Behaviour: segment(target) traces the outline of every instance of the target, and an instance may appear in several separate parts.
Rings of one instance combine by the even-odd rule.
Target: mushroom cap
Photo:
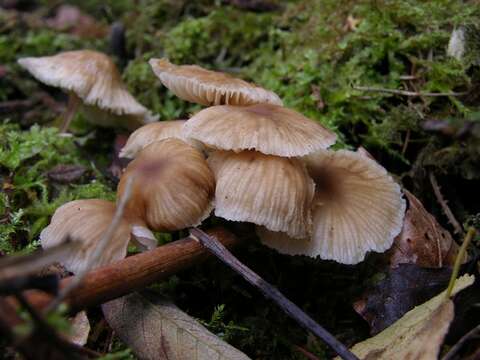
[[[74,273],[84,271],[98,243],[106,231],[111,222],[115,212],[115,204],[106,200],[94,199],[87,200],[77,200],[69,202],[59,207],[55,212],[49,225],[41,232],[40,237],[41,244],[44,249],[58,245],[64,241],[69,237],[80,242],[81,250],[70,253],[62,262],[66,269]],[[127,247],[131,237],[131,225],[124,219],[122,219],[115,232],[98,262],[92,265],[94,268],[124,258],[127,252]]]
[[[215,215],[229,220],[250,222],[264,226],[273,231],[283,231],[294,237],[304,237],[308,235],[311,225],[310,207],[314,192],[314,183],[308,176],[305,166],[297,159],[272,156],[253,151],[245,151],[238,153],[222,151],[215,151],[207,160],[214,173],[217,184],[215,194]]]
[[[200,111],[187,121],[184,126],[184,135],[213,147],[224,150],[232,150],[236,152],[244,150],[255,150],[267,154],[288,157],[302,156],[321,149],[325,149],[336,142],[336,135],[318,123],[307,118],[295,111],[281,106],[268,104],[257,104],[252,106],[238,107],[225,105],[211,107]]]
[[[75,93],[86,105],[93,105],[118,115],[142,115],[149,112],[146,108],[138,102],[128,91],[122,80],[119,72],[112,60],[105,54],[89,50],[79,50],[60,53],[54,56],[21,58],[17,62],[38,80],[48,85]]]
[[[240,79],[236,78],[224,73],[204,69],[196,65],[183,65],[179,66],[171,63],[166,59],[150,59],[149,62],[154,72],[164,85],[176,95],[181,98],[188,101],[208,106],[225,104],[245,106],[260,103],[268,103],[282,105],[281,99],[274,93]]]
[[[315,243],[311,237],[305,237],[300,239],[291,237],[284,232],[271,231],[263,226],[256,226],[255,231],[262,243],[267,246],[276,250],[280,253],[290,255],[305,255],[313,257],[317,256],[315,249]]]
[[[134,176],[131,197],[127,204],[126,211],[132,218],[132,222],[142,225],[144,223],[150,228],[157,231],[173,231],[197,225],[208,216],[212,209],[212,199],[214,194],[215,184],[214,176],[201,152],[181,140],[170,138],[164,140],[153,142],[138,153],[137,157],[128,165],[120,180],[117,194],[118,198],[124,193],[127,180],[130,176]]]
[[[335,151],[321,151],[306,157],[307,168],[315,183],[315,195],[312,205],[313,227],[311,241],[298,242],[291,246],[287,246],[285,238],[280,235],[278,247],[279,251],[291,254],[304,254],[314,257],[318,255],[323,259],[330,259],[347,264],[354,264],[362,261],[368,251],[382,252],[390,248],[396,235],[401,231],[406,206],[400,187],[392,178],[383,167],[373,160],[359,153],[345,150]],[[275,242],[271,236],[271,240],[265,242],[269,246],[278,248]]]
[[[169,138],[175,138],[184,140],[182,133],[182,128],[186,120],[172,120],[170,121],[161,121],[145,125],[139,128],[130,135],[125,145],[120,152],[119,156],[125,158],[135,158],[138,152],[153,142]]]

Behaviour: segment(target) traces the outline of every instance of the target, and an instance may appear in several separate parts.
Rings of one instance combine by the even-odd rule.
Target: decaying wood
[[[164,279],[180,271],[196,264],[208,257],[208,251],[199,243],[189,237],[165,245],[152,250],[129,257],[114,263],[97,269],[87,274],[82,283],[65,298],[65,302],[69,304],[72,311],[79,310],[111,300],[143,288],[153,283]],[[208,231],[209,235],[214,237],[229,249],[242,242],[228,231],[222,228],[216,228]],[[38,308],[44,309],[53,298],[49,295],[36,291],[30,291],[26,293],[26,297],[31,304]],[[64,288],[75,278],[71,276],[62,280],[60,284],[60,288]]]

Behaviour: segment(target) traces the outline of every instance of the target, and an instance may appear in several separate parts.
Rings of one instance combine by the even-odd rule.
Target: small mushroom
[[[238,152],[244,150],[255,150],[267,154],[288,157],[302,156],[321,149],[325,149],[336,142],[336,135],[318,123],[307,118],[293,110],[276,105],[268,104],[258,104],[250,106],[240,107],[226,105],[222,106],[214,106],[200,111],[186,122],[184,126],[184,136],[194,139],[214,148]]]
[[[132,159],[135,158],[139,151],[154,142],[169,138],[176,138],[188,142],[182,134],[182,130],[185,120],[173,120],[169,121],[160,121],[145,125],[134,131],[129,137],[127,142],[120,152],[119,156],[123,158],[128,158]],[[199,149],[199,144],[190,143]]]
[[[310,207],[314,192],[314,185],[301,161],[297,159],[272,156],[253,151],[245,151],[238,153],[222,151],[215,151],[207,160],[214,173],[217,184],[215,194],[215,215],[232,221],[245,221],[264,226],[273,231],[283,231],[294,237],[300,238],[308,236],[311,226],[311,220]]]
[[[60,53],[54,56],[21,58],[17,62],[38,80],[50,86],[61,88],[69,94],[69,98],[67,110],[64,116],[62,131],[66,131],[78,107],[82,105],[84,111],[88,114],[87,119],[93,123],[102,126],[123,126],[129,129],[134,129],[146,123],[156,120],[146,108],[138,102],[128,91],[121,79],[121,75],[112,60],[105,54],[89,50],[80,50]]]
[[[59,207],[55,212],[49,225],[40,233],[40,241],[43,248],[48,248],[58,245],[64,241],[69,237],[77,241],[81,242],[81,251],[76,251],[69,254],[62,262],[66,269],[74,273],[85,271],[95,248],[107,229],[111,222],[115,212],[115,203],[98,199],[91,199],[89,200],[77,200],[69,202]],[[97,263],[92,264],[94,268],[123,258],[126,256],[128,244],[131,238],[131,227],[129,222],[123,218],[101,257]]]
[[[274,93],[240,79],[236,78],[224,73],[204,69],[196,65],[186,65],[178,66],[171,63],[166,59],[150,59],[149,63],[154,72],[164,85],[176,95],[181,98],[188,101],[208,106],[213,105],[224,105],[224,104],[245,106],[260,103],[269,103],[278,105],[282,105],[281,99]]]
[[[380,164],[360,153],[345,150],[335,151],[321,151],[306,157],[307,168],[315,183],[315,195],[312,204],[313,226],[312,236],[300,240],[289,238],[287,234],[273,233],[261,228],[256,229],[263,243],[283,253],[294,255],[301,254],[313,257],[319,256],[323,259],[331,259],[344,264],[355,264],[363,260],[368,251],[383,252],[390,248],[396,235],[401,231],[406,206],[399,186]]]
[[[136,230],[140,231],[144,226],[156,231],[174,231],[197,225],[208,216],[212,209],[212,199],[214,194],[215,184],[214,176],[201,152],[181,140],[171,138],[153,142],[138,153],[136,158],[128,165],[120,180],[117,193],[118,197],[122,197],[128,179],[133,176],[133,180],[131,196],[126,206],[126,214],[132,218],[132,223],[136,225]]]

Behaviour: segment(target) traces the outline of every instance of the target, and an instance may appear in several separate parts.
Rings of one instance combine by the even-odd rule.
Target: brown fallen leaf
[[[135,293],[106,303],[102,305],[102,310],[107,321],[121,339],[132,349],[136,356],[142,359],[156,360],[160,359],[183,360],[195,359],[200,360],[249,360],[247,356],[211,333],[194,319],[179,309],[175,305],[150,294],[143,294]]]
[[[435,269],[421,268],[414,264],[401,264],[398,268],[393,269],[372,289],[365,292],[360,300],[356,301],[353,306],[356,312],[358,313],[369,323],[372,335],[380,332],[395,322],[415,306],[424,302],[442,290],[446,288],[451,275],[451,270],[446,268],[442,269]]]
[[[66,31],[77,36],[87,38],[98,38],[105,37],[108,31],[107,27],[99,23],[91,16],[82,12],[79,8],[71,5],[62,5],[58,8],[54,17],[46,20],[46,24],[52,28],[61,31]]]
[[[356,355],[361,359],[376,360],[436,360],[444,337],[453,318],[454,314],[454,306],[452,300],[445,298],[445,291],[417,307],[407,313],[400,319],[392,325],[377,335],[355,345],[351,350]],[[474,276],[470,275],[465,275],[457,279],[453,290],[452,295],[457,293],[469,286],[474,282]]]
[[[404,194],[408,201],[408,209],[405,214],[404,223],[401,233],[395,239],[392,247],[386,254],[390,261],[390,265],[394,268],[403,263],[411,263],[422,267],[439,268],[446,266],[453,265],[458,251],[458,246],[453,239],[449,232],[442,227],[431,214],[427,212],[420,201],[412,194],[404,189]]]
[[[55,182],[59,183],[68,184],[72,183],[80,179],[85,173],[87,169],[83,166],[79,165],[58,165],[53,168],[47,173],[48,178]]]

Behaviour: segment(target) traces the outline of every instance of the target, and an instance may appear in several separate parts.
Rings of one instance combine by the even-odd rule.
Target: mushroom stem
[[[296,305],[288,299],[276,288],[258,275],[242,263],[216,239],[197,228],[190,229],[191,236],[200,243],[223,262],[243,277],[248,282],[260,290],[264,296],[272,300],[288,315],[303,327],[314,334],[321,339],[327,344],[344,360],[359,360],[345,345],[340,342],[331,334]]]
[[[68,102],[66,111],[63,116],[63,121],[60,132],[62,133],[66,133],[67,132],[71,122],[78,109],[81,102],[80,98],[73,93],[71,91],[68,98]]]

